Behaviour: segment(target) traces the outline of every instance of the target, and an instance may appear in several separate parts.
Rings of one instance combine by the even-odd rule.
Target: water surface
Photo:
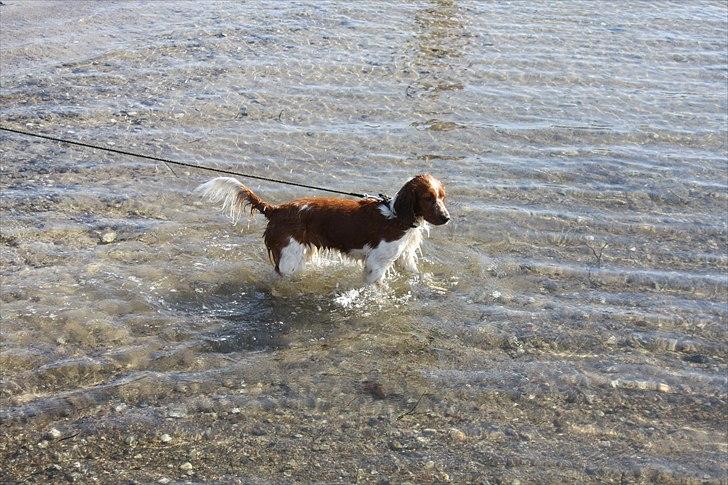
[[[178,168],[176,177],[164,165],[2,134],[0,393],[0,477],[4,480],[169,480],[378,482],[427,481],[718,481],[728,479],[726,459],[727,173],[727,8],[723,2],[594,2],[312,2],[5,2],[0,8],[0,118],[4,125],[146,153],[356,192],[393,194],[409,176],[428,171],[445,182],[453,223],[433,229],[424,245],[419,276],[395,274],[382,287],[362,288],[359,267],[330,258],[290,281],[274,276],[263,247],[261,216],[235,226],[190,193],[212,175]],[[272,203],[314,194],[291,187],[253,182],[250,187]]]

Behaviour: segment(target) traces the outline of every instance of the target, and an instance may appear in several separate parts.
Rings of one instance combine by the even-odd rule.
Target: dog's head
[[[394,203],[394,211],[397,217],[409,225],[414,225],[420,218],[434,225],[444,225],[450,220],[450,215],[444,204],[444,200],[446,196],[444,186],[439,180],[428,174],[420,174],[408,181],[396,195]]]

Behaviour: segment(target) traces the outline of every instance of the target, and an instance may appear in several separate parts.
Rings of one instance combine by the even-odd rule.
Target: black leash
[[[347,192],[288,181],[232,171],[204,166],[190,163],[176,161],[164,158],[140,154],[128,151],[63,139],[45,135],[0,126],[0,130],[12,133],[49,140],[62,143],[100,150],[144,159],[157,161],[169,164],[221,173],[270,182],[300,187],[361,198],[377,198],[364,193]],[[383,201],[387,202],[388,198],[380,194],[379,198]]]

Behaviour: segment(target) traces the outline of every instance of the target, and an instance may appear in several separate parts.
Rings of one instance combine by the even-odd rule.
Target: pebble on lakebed
[[[467,436],[464,432],[460,430],[455,428],[451,428],[448,433],[451,438],[455,441],[462,442],[466,441],[467,437]]]
[[[109,231],[102,234],[100,237],[101,242],[105,244],[109,244],[115,241],[117,237],[117,233],[113,231]]]
[[[189,475],[191,475],[195,472],[193,470],[193,466],[190,462],[186,462],[179,466],[179,469],[185,472]]]

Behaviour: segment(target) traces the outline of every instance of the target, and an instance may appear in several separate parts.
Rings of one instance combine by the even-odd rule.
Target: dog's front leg
[[[408,232],[405,238],[406,243],[396,262],[397,267],[402,269],[410,273],[417,273],[418,271],[417,265],[418,255],[417,254],[422,241],[422,232],[420,228],[418,228]]]
[[[410,273],[418,273],[416,248],[407,248],[400,256],[396,261],[397,267],[402,269]]]
[[[403,248],[400,241],[393,241],[389,242],[381,241],[374,249],[370,251],[366,257],[364,275],[365,281],[369,284],[381,281],[389,268],[391,268],[394,263],[401,254]]]
[[[364,274],[364,278],[367,284],[375,283],[381,281],[389,268],[393,265],[395,259],[388,259],[373,257],[368,257],[365,263]]]

